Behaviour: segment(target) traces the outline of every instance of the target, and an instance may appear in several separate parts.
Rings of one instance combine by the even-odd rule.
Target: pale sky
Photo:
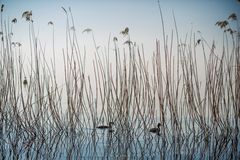
[[[28,23],[21,17],[23,12],[28,10],[32,10],[35,29],[37,35],[42,44],[46,49],[46,54],[52,51],[52,27],[47,25],[50,20],[54,23],[55,31],[55,47],[58,54],[62,55],[62,48],[64,48],[66,19],[64,12],[61,7],[71,8],[74,17],[76,33],[78,34],[79,44],[82,50],[84,45],[86,46],[88,52],[92,52],[93,44],[91,36],[88,34],[82,34],[82,31],[87,28],[91,28],[93,30],[97,45],[101,46],[101,48],[107,47],[109,34],[113,37],[118,37],[120,43],[119,47],[125,47],[120,45],[126,40],[118,33],[126,27],[129,27],[131,39],[139,45],[143,44],[145,48],[145,53],[151,56],[155,48],[155,40],[158,39],[162,40],[162,27],[157,0],[40,0],[1,0],[0,2],[5,5],[3,18],[10,21],[14,18],[17,18],[18,22],[13,26],[13,31],[14,35],[12,41],[17,41],[22,43],[22,48],[23,52],[28,52],[29,47],[28,32]],[[206,40],[210,43],[214,40],[216,41],[216,45],[221,43],[222,39],[222,32],[219,28],[215,26],[216,21],[227,19],[231,13],[236,13],[239,17],[240,13],[240,3],[235,0],[160,0],[167,35],[171,35],[171,30],[174,29],[174,23],[172,13],[173,11],[175,14],[180,38],[184,39],[185,35],[190,33],[191,29],[195,32],[200,31]],[[91,59],[93,57],[86,57]]]
[[[48,21],[54,21],[57,39],[63,38],[66,19],[63,11],[61,8],[62,6],[66,8],[71,7],[75,22],[75,27],[80,39],[85,37],[81,33],[85,28],[89,28],[93,29],[97,42],[102,43],[99,45],[106,45],[109,33],[110,35],[120,37],[119,32],[127,26],[129,28],[132,39],[138,43],[143,43],[146,47],[154,43],[155,39],[161,37],[162,32],[161,28],[161,24],[157,0],[40,0],[1,0],[1,4],[5,4],[4,12],[5,18],[9,18],[10,20],[16,17],[18,21],[14,28],[15,40],[22,41],[25,39],[24,35],[27,30],[27,24],[21,17],[22,13],[27,10],[32,10],[35,26],[35,30],[39,32],[39,37],[43,42],[48,37],[51,31],[50,27],[47,25]],[[160,0],[163,13],[164,19],[168,34],[170,34],[171,29],[174,29],[173,22],[172,13],[174,10],[179,31],[183,36],[191,30],[192,26],[194,31],[200,30],[209,40],[214,39],[218,36],[218,28],[214,25],[216,21],[227,18],[233,11],[239,15],[240,11],[240,3],[235,0]]]

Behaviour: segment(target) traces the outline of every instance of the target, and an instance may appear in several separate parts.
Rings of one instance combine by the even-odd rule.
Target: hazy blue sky
[[[18,20],[18,23],[13,26],[13,41],[18,41],[23,44],[22,49],[26,51],[29,47],[28,42],[28,24],[25,20],[21,18],[23,12],[27,10],[32,10],[35,30],[43,46],[46,46],[46,53],[51,51],[52,30],[48,23],[50,21],[54,22],[56,41],[56,50],[60,55],[64,46],[65,35],[66,17],[61,7],[71,7],[75,22],[75,28],[78,34],[79,41],[81,48],[85,45],[91,50],[93,47],[91,36],[86,34],[82,34],[82,32],[85,28],[89,28],[93,29],[97,44],[103,47],[106,47],[110,32],[112,37],[117,36],[121,45],[126,40],[118,33],[126,27],[129,27],[132,41],[135,41],[139,44],[143,43],[145,48],[145,52],[151,55],[155,48],[155,39],[162,39],[162,28],[157,0],[40,0],[1,0],[0,3],[5,4],[4,11],[4,19],[9,19],[10,22],[15,16]],[[199,30],[210,43],[215,40],[217,44],[221,42],[222,35],[220,29],[214,25],[216,21],[226,19],[231,13],[235,12],[239,17],[240,9],[240,3],[235,0],[160,0],[162,10],[166,27],[166,32],[169,36],[174,28],[174,23],[172,13],[174,11],[178,27],[179,35],[183,38],[192,28],[194,32]]]
[[[14,26],[14,30],[16,41],[25,41],[23,36],[27,31],[27,24],[21,17],[22,13],[27,10],[32,10],[33,14],[34,23],[39,34],[39,38],[43,41],[51,32],[50,28],[47,24],[49,20],[54,22],[56,31],[57,39],[63,38],[64,29],[66,20],[63,10],[61,8],[62,6],[66,8],[71,7],[74,17],[76,30],[79,34],[79,38],[87,39],[86,35],[82,35],[82,30],[86,28],[92,28],[96,37],[96,41],[101,45],[106,45],[109,33],[113,36],[119,36],[119,32],[127,25],[130,29],[130,33],[133,40],[139,43],[144,43],[146,47],[153,44],[156,38],[161,37],[161,24],[159,12],[157,4],[157,0],[50,0],[52,1],[46,0],[1,0],[1,3],[5,4],[5,17],[11,19],[15,17],[18,19],[18,23]],[[183,37],[193,27],[194,31],[200,30],[209,40],[214,39],[218,36],[218,28],[214,25],[217,20],[225,19],[233,12],[238,12],[239,16],[240,7],[240,3],[235,0],[160,0],[168,35],[173,28],[174,30],[172,14],[174,10],[179,30],[179,31]]]

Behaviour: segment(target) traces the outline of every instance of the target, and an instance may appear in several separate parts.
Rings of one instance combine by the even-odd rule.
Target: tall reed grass
[[[43,158],[52,159],[65,158],[109,156],[121,158],[128,157],[138,157],[150,156],[157,152],[156,157],[189,158],[223,158],[230,157],[234,159],[240,158],[239,135],[240,111],[240,66],[239,43],[239,23],[237,17],[231,22],[237,24],[236,32],[229,24],[224,24],[225,20],[217,24],[222,30],[224,42],[221,48],[213,43],[209,44],[200,33],[200,39],[196,38],[196,34],[192,33],[183,40],[178,35],[177,23],[174,16],[175,30],[169,36],[165,33],[163,16],[160,9],[163,32],[163,40],[156,40],[156,46],[151,61],[146,60],[144,47],[131,42],[130,31],[127,27],[123,32],[127,40],[122,51],[122,46],[114,36],[112,43],[110,37],[106,52],[100,53],[96,44],[93,32],[89,29],[92,36],[95,49],[92,61],[93,76],[87,74],[86,61],[88,51],[81,52],[74,24],[74,20],[71,9],[62,8],[66,17],[66,45],[62,52],[64,59],[64,74],[65,80],[64,84],[57,84],[54,27],[53,28],[53,48],[52,53],[54,58],[48,64],[45,55],[46,51],[42,47],[35,33],[32,18],[32,12],[28,11],[22,16],[27,20],[30,44],[30,64],[24,62],[21,51],[21,43],[12,41],[12,30],[14,24],[9,25],[3,18],[3,10],[1,11],[0,74],[0,138],[1,144],[0,154],[3,160],[9,157],[15,159],[38,159]],[[101,134],[95,129],[98,124],[107,124],[114,121],[115,133]],[[155,126],[159,121],[162,125],[160,131],[160,137],[153,136],[148,132],[150,127]],[[114,47],[113,51],[109,50],[111,43]],[[114,54],[114,59],[109,58],[109,54]],[[99,146],[105,146],[102,151]],[[55,25],[52,21],[49,25]]]

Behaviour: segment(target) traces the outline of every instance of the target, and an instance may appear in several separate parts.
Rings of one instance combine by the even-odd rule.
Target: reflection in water
[[[233,132],[233,134],[205,133],[192,133],[188,135],[178,136],[167,136],[154,134],[147,132],[141,132],[139,135],[137,131],[128,132],[124,131],[107,132],[107,130],[85,129],[84,132],[73,132],[61,131],[56,133],[50,132],[43,132],[37,135],[34,129],[31,133],[20,130],[17,132],[10,132],[1,138],[1,156],[4,160],[5,158],[20,159],[124,159],[201,159],[237,159],[240,155],[240,145],[238,141],[240,137]]]

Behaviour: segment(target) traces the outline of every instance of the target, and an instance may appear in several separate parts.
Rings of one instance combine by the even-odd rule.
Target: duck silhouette
[[[98,129],[108,129],[109,132],[113,132],[115,130],[112,129],[112,125],[114,125],[114,122],[109,122],[109,125],[102,125],[95,127]]]
[[[26,86],[28,83],[26,76],[23,81],[23,85]]]
[[[158,123],[157,127],[153,128],[150,129],[149,132],[159,134],[160,130],[161,123]]]

